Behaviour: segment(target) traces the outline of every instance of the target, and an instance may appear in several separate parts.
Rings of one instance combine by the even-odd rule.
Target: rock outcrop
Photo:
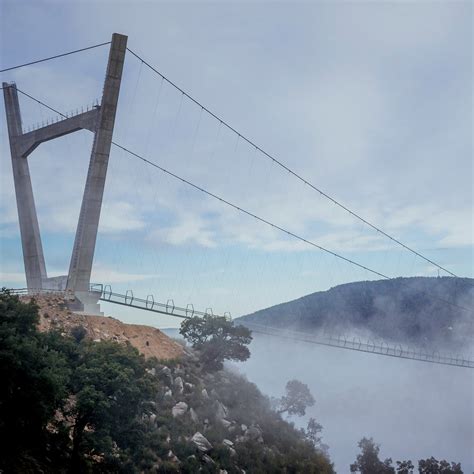
[[[172,409],[172,413],[173,417],[176,417],[184,415],[187,411],[188,409],[188,407],[187,403],[183,402],[178,402]]]
[[[196,432],[191,439],[191,440],[196,446],[200,451],[205,452],[210,451],[208,450],[212,449],[212,445],[200,432]]]

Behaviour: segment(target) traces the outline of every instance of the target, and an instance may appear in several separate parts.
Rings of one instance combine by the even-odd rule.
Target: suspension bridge
[[[393,279],[387,273],[337,251],[239,204],[232,199],[190,179],[113,138],[114,128],[126,54],[130,54],[140,65],[140,73],[144,67],[155,75],[160,83],[157,104],[165,82],[180,95],[179,114],[184,97],[199,110],[199,121],[192,140],[192,151],[203,113],[218,124],[218,135],[224,128],[236,138],[236,146],[241,141],[271,165],[283,171],[299,184],[375,232],[380,237],[448,276],[459,277],[455,273],[384,230],[313,183],[280,159],[265,150],[172,81],[138,53],[128,47],[128,37],[114,33],[111,41],[9,67],[0,71],[4,73],[100,48],[110,46],[102,97],[94,105],[69,113],[57,109],[13,83],[3,82],[3,89],[10,147],[27,288],[16,290],[18,294],[48,292],[72,294],[80,305],[75,309],[89,313],[99,313],[99,301],[120,305],[153,313],[181,318],[216,316],[211,308],[196,311],[191,303],[186,306],[175,305],[174,299],[159,301],[150,293],[145,298],[136,296],[132,290],[113,292],[110,284],[92,284],[91,277],[111,148],[118,149],[129,157],[243,216],[298,244],[318,251],[374,277],[385,279]],[[81,130],[86,130],[94,134],[93,145],[70,262],[68,275],[48,278],[27,157],[41,144]],[[363,341],[357,337],[326,335],[311,335],[250,323],[245,323],[256,333],[349,350],[459,367],[474,368],[474,360],[465,356],[440,354],[437,350],[423,351],[385,342]],[[56,114],[55,118],[24,130],[21,116],[19,94]],[[459,312],[472,315],[473,309],[454,300],[423,294],[424,297],[436,299],[439,304],[455,307]],[[224,317],[230,318],[230,313],[222,313]]]

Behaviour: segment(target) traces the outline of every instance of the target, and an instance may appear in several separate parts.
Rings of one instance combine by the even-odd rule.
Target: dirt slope
[[[111,317],[77,314],[73,313],[68,308],[61,294],[49,294],[35,297],[35,301],[39,308],[40,321],[39,326],[40,331],[58,330],[65,335],[70,333],[71,329],[78,326],[84,327],[87,332],[87,337],[95,341],[106,340],[111,340],[124,343],[128,341],[147,357],[156,357],[160,359],[171,359],[180,357],[183,353],[182,346],[168,337],[158,329],[149,326],[126,324]],[[31,297],[22,297],[22,301],[28,301]]]

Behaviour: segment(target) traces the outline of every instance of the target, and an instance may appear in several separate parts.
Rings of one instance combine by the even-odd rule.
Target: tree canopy
[[[380,474],[387,473],[395,473],[394,469],[391,465],[393,460],[389,458],[382,461],[379,458],[380,446],[374,442],[372,438],[364,438],[359,441],[358,445],[362,451],[357,457],[356,462],[350,466],[350,472],[359,472],[362,474],[372,474],[376,473]]]
[[[461,466],[460,463],[450,462],[443,460],[439,461],[433,457],[428,458],[430,459],[420,460],[418,464],[419,472],[421,474],[462,474]]]
[[[279,414],[286,413],[290,415],[304,416],[306,412],[306,408],[315,405],[315,400],[310,391],[307,385],[297,380],[289,380],[286,385],[286,393],[277,402],[277,411]]]
[[[146,413],[145,401],[151,399],[156,385],[146,372],[146,366],[143,359],[134,348],[128,345],[122,345],[112,342],[104,342],[97,344],[88,342],[83,348],[71,382],[71,391],[74,395],[76,402],[70,412],[75,418],[73,437],[72,459],[75,466],[80,465],[80,460],[95,453],[104,453],[104,461],[111,464],[124,462],[124,457],[118,456],[117,453],[132,453],[137,450],[141,439],[139,425],[141,413]]]
[[[64,470],[86,473],[91,458],[99,456],[103,473],[110,469],[116,471],[116,463],[126,464],[126,459],[140,449],[135,449],[141,440],[138,423],[146,409],[145,401],[150,398],[154,388],[154,381],[146,371],[147,365],[143,357],[133,347],[110,342],[96,343],[63,337],[58,333],[39,333],[36,327],[38,320],[38,308],[34,302],[24,303],[6,290],[0,293],[0,411],[0,470],[7,472],[38,472],[45,470],[49,459],[55,458],[55,470],[61,472],[60,463],[64,462]]]
[[[20,464],[25,453],[34,453],[43,449],[49,437],[45,429],[48,422],[57,410],[63,406],[68,392],[68,384],[71,374],[71,368],[66,353],[60,350],[61,339],[49,334],[41,334],[36,331],[36,324],[38,320],[38,309],[34,302],[27,304],[21,303],[17,297],[3,291],[0,295],[0,430],[3,440],[0,444],[0,459],[7,461],[16,459]]]
[[[250,352],[247,346],[252,341],[251,331],[247,328],[240,325],[236,325],[231,321],[224,317],[218,317],[210,315],[206,315],[203,317],[194,317],[184,320],[181,325],[180,334],[191,343],[193,347],[199,352],[200,359],[208,370],[218,370],[222,369],[224,360],[232,360],[243,361],[249,358]]]
[[[357,456],[356,462],[350,465],[351,472],[359,472],[362,474],[381,474],[386,473],[409,474],[413,474],[415,468],[411,460],[397,461],[396,468],[392,466],[392,458],[387,458],[382,462],[379,458],[380,446],[374,442],[372,438],[364,438],[359,441],[358,445],[362,452]],[[461,464],[452,462],[450,463],[444,460],[439,461],[433,457],[426,459],[422,459],[418,461],[418,472],[421,474],[462,474]]]

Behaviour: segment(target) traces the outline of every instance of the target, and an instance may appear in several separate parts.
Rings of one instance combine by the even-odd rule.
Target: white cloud
[[[91,278],[91,281],[96,282],[107,284],[119,283],[136,282],[143,281],[151,279],[159,278],[159,275],[126,273],[120,272],[99,264],[94,266]]]
[[[132,273],[124,273],[105,267],[99,266],[94,267],[91,280],[94,282],[100,282],[106,284],[137,282],[159,278],[159,275]],[[26,280],[24,272],[7,272],[2,270],[0,273],[0,282],[6,282],[16,284],[26,284]],[[50,277],[63,275],[64,271],[55,271],[53,270],[48,273]]]
[[[0,271],[0,282],[17,283],[26,284],[26,280],[24,272],[6,272],[2,271]]]
[[[212,231],[207,228],[208,224],[199,215],[195,215],[184,212],[179,214],[177,224],[160,229],[156,229],[149,233],[147,237],[148,241],[152,242],[156,240],[179,246],[185,244],[195,244],[204,247],[216,247],[215,237]]]

